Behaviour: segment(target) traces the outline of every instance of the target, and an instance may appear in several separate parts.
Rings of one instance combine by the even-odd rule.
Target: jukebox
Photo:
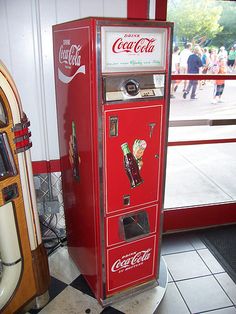
[[[49,273],[47,257],[42,242],[36,203],[31,161],[29,148],[31,147],[29,125],[29,121],[22,110],[20,99],[15,85],[9,73],[4,65],[0,61],[0,312],[6,314],[11,314],[25,307],[28,303],[32,302],[32,306],[40,307],[46,304],[48,300]]]

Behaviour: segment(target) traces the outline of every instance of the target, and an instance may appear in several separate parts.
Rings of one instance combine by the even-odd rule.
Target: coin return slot
[[[17,184],[13,184],[11,185],[6,187],[2,190],[3,196],[4,201],[6,202],[10,201],[15,198],[18,197],[18,189]]]
[[[123,198],[123,205],[125,206],[129,206],[130,204],[130,195],[124,195]]]
[[[145,236],[143,235],[149,234],[150,230],[149,222],[148,220],[148,216],[146,212],[138,212],[140,213],[129,215],[131,216],[122,217],[121,221],[122,221],[123,230],[123,234],[124,240],[130,240],[135,238]]]

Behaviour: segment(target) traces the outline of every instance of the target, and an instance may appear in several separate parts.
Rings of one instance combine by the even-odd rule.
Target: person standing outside
[[[179,62],[180,57],[179,54],[180,50],[178,46],[175,46],[173,50],[172,57],[172,65],[171,70],[172,74],[179,74],[179,66],[180,60]],[[174,93],[177,90],[178,86],[178,82],[176,81],[172,81],[171,86],[171,91],[170,98],[175,98]]]
[[[214,48],[211,48],[210,56],[210,60],[209,69],[211,74],[217,74],[219,70],[218,62],[219,60],[218,56],[218,52],[216,48],[212,47]]]
[[[185,46],[185,48],[181,51],[179,56],[180,68],[180,74],[187,74],[187,62],[189,57],[192,53],[192,45],[191,43],[187,43]],[[187,80],[185,80],[184,83],[183,91],[185,91],[187,86]]]
[[[208,69],[209,67],[210,61],[210,57],[209,52],[207,47],[204,47],[202,51],[203,53],[201,57],[202,65],[202,74],[207,74]],[[207,84],[205,80],[201,80],[200,85],[200,89],[203,89],[203,85]]]
[[[230,72],[232,72],[234,70],[236,57],[236,47],[234,48],[235,47],[231,47],[230,51],[229,51],[227,63],[229,71]]]
[[[199,74],[199,71],[202,66],[201,55],[201,50],[200,46],[195,46],[193,53],[193,54],[190,55],[187,62],[188,66],[188,73],[191,74]],[[191,94],[190,97],[192,100],[197,99],[196,95],[196,91],[198,83],[198,80],[190,80],[187,87],[186,91],[183,94],[183,98],[186,99],[186,97],[190,92],[191,90]]]
[[[221,98],[222,95],[224,90],[225,84],[225,80],[223,79],[218,79],[215,81],[214,92],[212,103],[215,104],[216,104],[218,100],[218,102],[221,103],[223,102]],[[219,61],[219,70],[218,74],[226,74],[227,72],[226,62],[225,58],[220,58]]]
[[[224,46],[223,46],[221,47],[220,48],[220,49],[218,53],[218,58],[219,60],[223,58],[226,60],[224,61],[227,61],[228,55],[228,53]]]
[[[203,53],[201,58],[202,62],[203,70],[202,68],[202,73],[207,74],[207,72],[210,62],[210,55],[207,47],[206,46],[203,50]]]

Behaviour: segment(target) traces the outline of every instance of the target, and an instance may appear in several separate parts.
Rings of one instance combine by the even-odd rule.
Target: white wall
[[[48,160],[59,159],[57,132],[56,109],[55,99],[52,44],[52,25],[63,22],[89,16],[123,17],[127,17],[127,0],[0,0],[0,58],[9,69],[15,81],[19,91],[23,105],[24,110],[28,116],[31,122],[31,126],[33,147],[31,151],[33,161]]]

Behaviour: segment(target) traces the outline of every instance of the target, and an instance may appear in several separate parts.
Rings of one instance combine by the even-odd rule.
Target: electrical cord
[[[58,218],[57,215],[53,214],[48,217],[46,217],[46,219],[42,216],[39,217],[40,222],[42,231],[42,237],[44,246],[47,251],[47,255],[49,256],[56,250],[60,247],[64,246],[66,241],[66,237],[61,237],[58,235],[59,231],[57,227],[58,222]],[[45,235],[49,233],[49,232],[54,235],[52,236]],[[57,221],[53,225],[53,220]]]

